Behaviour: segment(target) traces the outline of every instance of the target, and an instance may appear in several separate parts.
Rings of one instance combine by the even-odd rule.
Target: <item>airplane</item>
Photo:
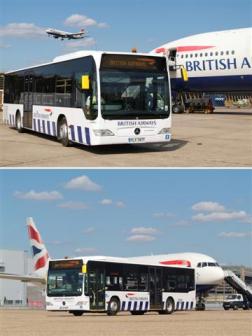
[[[204,310],[203,294],[220,283],[224,278],[224,271],[212,257],[198,253],[176,253],[172,254],[167,254],[146,256],[136,257],[120,258],[120,260],[126,260],[135,262],[160,264],[163,265],[191,267],[195,268],[196,293],[198,297],[198,301],[197,306],[202,310]],[[27,220],[28,233],[33,257],[34,273],[31,275],[18,275],[14,274],[0,273],[0,279],[20,280],[24,282],[30,282],[44,286],[46,285],[46,280],[49,263],[50,258],[48,252],[39,232],[32,218],[30,216]]]
[[[84,29],[81,29],[80,32],[75,33],[71,33],[55,29],[49,28],[46,30],[46,34],[47,32],[48,36],[52,36],[56,39],[61,38],[61,40],[68,39],[68,40],[73,39],[80,39],[84,38],[86,33]]]
[[[205,33],[194,35],[176,40],[162,45],[150,52],[153,53],[165,53],[168,51],[170,58],[174,61],[176,65],[184,66],[188,73],[189,81],[183,81],[178,70],[171,76],[171,80],[172,90],[179,92],[216,92],[252,92],[252,27],[245,28]]]

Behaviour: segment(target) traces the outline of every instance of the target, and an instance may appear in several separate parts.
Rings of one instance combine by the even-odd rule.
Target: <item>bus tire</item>
[[[57,137],[60,142],[61,142],[64,147],[68,147],[70,145],[70,141],[68,135],[68,128],[67,121],[65,117],[63,117],[58,121],[58,125],[57,130],[58,128]]]
[[[174,312],[175,306],[174,300],[170,297],[168,297],[166,301],[165,310],[164,309],[165,313],[166,314],[172,314]]]
[[[20,133],[22,133],[23,132],[22,123],[21,115],[19,111],[16,113],[15,124],[16,130]]]
[[[75,316],[82,316],[83,315],[83,311],[70,311],[70,313],[71,313]]]
[[[116,297],[112,297],[109,302],[108,306],[107,315],[110,316],[114,316],[119,312],[120,308],[120,302],[118,298]]]

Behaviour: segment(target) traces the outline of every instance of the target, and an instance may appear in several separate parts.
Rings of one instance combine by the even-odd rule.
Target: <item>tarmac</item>
[[[232,311],[216,310],[199,312],[199,311],[176,312],[171,315],[159,315],[155,313],[149,313],[142,316],[133,316],[127,313],[120,313],[116,316],[110,317],[105,314],[87,314],[80,317],[76,317],[66,312],[48,312],[41,310],[0,310],[1,336],[73,336],[77,335],[96,336],[175,336],[179,335],[194,336],[238,336],[236,335],[248,336],[252,336],[252,311],[242,311],[244,310]]]
[[[163,144],[117,145],[90,147],[76,145],[66,148],[53,138],[30,131],[20,134],[15,129],[11,129],[6,125],[0,124],[0,167],[116,167],[120,168],[135,167],[247,167],[252,167],[252,109],[219,109],[211,114],[197,113],[173,115],[172,132],[173,141]]]

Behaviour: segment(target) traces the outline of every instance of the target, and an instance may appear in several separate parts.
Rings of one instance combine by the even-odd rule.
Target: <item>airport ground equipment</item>
[[[237,293],[242,295],[244,299],[248,304],[249,307],[252,308],[252,289],[241,279],[233,272],[229,270],[225,270],[224,273],[224,278],[227,283],[233,288],[237,291]]]
[[[169,142],[171,138],[171,97],[169,65],[165,56],[139,53],[126,53],[95,51],[81,51],[57,57],[50,63],[10,72],[5,75],[4,121],[21,132],[25,129],[56,137],[65,146],[75,143],[90,146],[120,144],[153,143]]]
[[[242,294],[231,294],[226,297],[223,303],[223,306],[224,310],[228,310],[230,309],[237,310],[240,308],[247,310],[250,308],[249,303],[243,296]]]

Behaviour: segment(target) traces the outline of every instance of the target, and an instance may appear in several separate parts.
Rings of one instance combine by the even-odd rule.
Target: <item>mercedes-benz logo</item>
[[[134,131],[135,135],[139,135],[141,131],[140,132],[140,128],[136,128]]]

